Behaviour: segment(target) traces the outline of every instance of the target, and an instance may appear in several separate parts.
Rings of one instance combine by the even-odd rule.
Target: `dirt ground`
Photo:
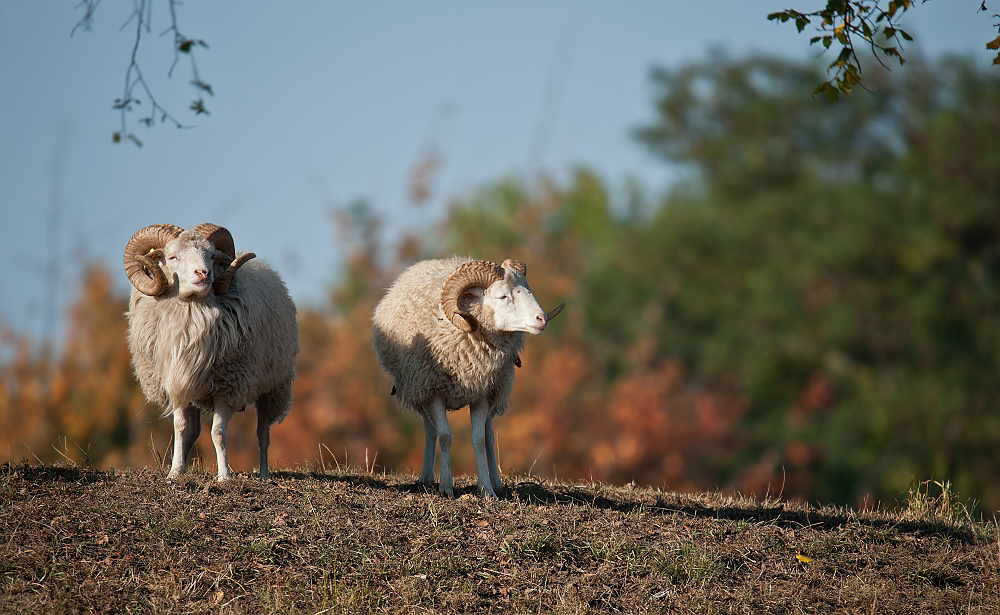
[[[718,494],[679,494],[650,489],[505,476],[506,491],[498,501],[476,497],[474,478],[457,477],[454,501],[416,486],[413,475],[371,474],[359,469],[276,471],[268,484],[244,473],[220,485],[209,472],[197,468],[174,483],[154,469],[106,470],[7,463],[0,467],[0,613],[484,613],[1000,613],[1000,545],[997,523],[908,513],[812,507],[794,502],[723,497]]]

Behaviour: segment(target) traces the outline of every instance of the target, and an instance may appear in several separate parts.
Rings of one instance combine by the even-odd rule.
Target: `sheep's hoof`
[[[167,480],[178,480],[183,472],[182,470],[176,470],[172,469],[167,475]]]
[[[485,499],[492,499],[496,500],[499,499],[496,493],[491,486],[480,486],[479,488],[480,496]]]
[[[441,486],[439,489],[439,492],[441,495],[450,499],[454,499],[455,497],[454,491],[452,487]]]

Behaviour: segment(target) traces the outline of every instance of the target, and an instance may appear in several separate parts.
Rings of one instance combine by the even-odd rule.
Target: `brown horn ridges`
[[[224,273],[220,275],[213,285],[213,291],[217,294],[223,294],[228,291],[231,281],[237,270],[250,260],[256,257],[255,253],[248,252],[233,260]]]
[[[224,227],[209,223],[205,223],[195,226],[193,230],[212,242],[216,249],[224,253],[231,259],[235,258],[236,254],[233,237],[229,231]]]
[[[151,296],[158,296],[164,293],[169,289],[171,285],[161,267],[146,256],[150,251],[162,249],[169,241],[177,237],[184,230],[174,225],[166,224],[156,224],[144,228],[134,234],[127,244],[124,256],[124,267],[131,284],[142,293]]]
[[[501,265],[503,269],[512,269],[523,275],[526,275],[526,264],[522,261],[515,259],[506,259]]]
[[[489,261],[480,260],[467,262],[461,265],[452,272],[442,286],[441,305],[445,315],[453,325],[466,333],[470,333],[478,329],[479,325],[473,317],[458,307],[458,298],[468,289],[474,287],[481,287],[485,288],[497,281],[503,279],[503,272],[496,264]]]

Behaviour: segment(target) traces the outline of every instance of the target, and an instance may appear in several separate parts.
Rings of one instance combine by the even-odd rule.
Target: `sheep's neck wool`
[[[241,304],[239,300],[220,301],[213,298],[209,301],[182,301],[171,299],[160,302],[159,308],[161,312],[153,350],[157,363],[163,367],[161,385],[170,400],[170,405],[175,408],[184,407],[209,396],[212,390],[211,371],[199,367],[213,365],[217,360],[230,354],[240,346],[240,342],[245,336],[245,320]]]

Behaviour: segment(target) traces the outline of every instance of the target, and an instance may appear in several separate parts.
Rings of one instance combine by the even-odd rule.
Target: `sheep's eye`
[[[497,298],[500,300],[506,300],[508,299],[508,295],[504,294],[500,296]]]
[[[178,257],[176,256],[170,256],[169,259],[171,261],[177,261],[178,259]]]

